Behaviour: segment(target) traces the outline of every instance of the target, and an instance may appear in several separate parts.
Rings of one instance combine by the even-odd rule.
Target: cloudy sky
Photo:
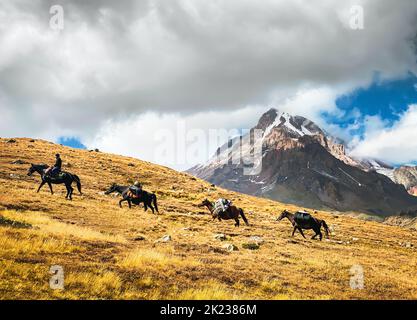
[[[2,0],[0,6],[0,137],[34,137],[132,156],[182,169],[207,159],[217,146],[198,130],[208,133],[210,129],[243,129],[252,127],[263,112],[272,107],[311,118],[328,131],[345,139],[355,155],[374,157],[396,164],[412,163],[417,160],[417,3],[413,0],[346,0],[342,1],[326,0],[262,0],[174,0],[74,1]],[[198,137],[200,151],[197,156],[184,159],[182,140]],[[358,4],[363,10],[363,29],[358,21]],[[55,9],[57,4],[63,9],[63,21]],[[168,154],[162,150],[168,146],[176,146]]]

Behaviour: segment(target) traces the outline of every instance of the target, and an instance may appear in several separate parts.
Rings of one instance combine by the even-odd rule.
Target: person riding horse
[[[62,165],[62,159],[60,158],[60,154],[56,154],[56,160],[54,165],[45,170],[45,176],[53,177],[58,175],[61,171]]]
[[[132,198],[139,198],[140,196],[141,191],[142,193],[142,188],[141,184],[137,181],[135,181],[135,183],[131,186],[129,188],[129,193],[128,195]]]

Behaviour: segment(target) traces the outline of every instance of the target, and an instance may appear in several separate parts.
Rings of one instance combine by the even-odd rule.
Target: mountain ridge
[[[407,193],[403,186],[397,185],[385,175],[379,172],[392,169],[381,161],[356,159],[347,155],[345,147],[340,140],[329,135],[312,121],[300,116],[292,116],[287,113],[271,108],[261,116],[258,122],[252,129],[262,130],[262,171],[259,175],[249,177],[242,174],[243,164],[226,163],[216,160],[216,156],[221,159],[228,158],[229,154],[239,152],[240,144],[237,138],[219,148],[217,153],[208,164],[194,167],[186,171],[196,176],[226,188],[249,194],[265,197],[280,201],[309,206],[332,208],[339,210],[358,210],[379,215],[394,215],[406,207],[410,207],[417,204],[416,200]]]

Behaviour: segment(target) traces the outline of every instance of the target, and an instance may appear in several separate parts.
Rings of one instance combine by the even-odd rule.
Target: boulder
[[[249,250],[258,250],[260,247],[260,245],[256,243],[246,243],[242,244],[242,247]]]
[[[221,247],[224,247],[222,248],[229,252],[238,251],[238,249],[235,245],[231,244],[225,244]]]
[[[158,240],[156,241],[159,242],[168,242],[172,240],[172,237],[170,235],[166,235],[164,236]]]
[[[213,237],[217,240],[223,241],[227,239],[226,235],[224,234],[217,234]]]
[[[264,241],[260,236],[251,236],[249,239],[251,243],[255,243],[259,245],[265,242]]]

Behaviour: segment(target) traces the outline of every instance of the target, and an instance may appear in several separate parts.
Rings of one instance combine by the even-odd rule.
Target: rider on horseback
[[[139,198],[140,194],[141,190],[142,192],[142,187],[140,183],[138,181],[134,181],[136,182],[131,186],[129,188],[129,196],[133,198]]]
[[[60,158],[60,154],[56,154],[56,160],[54,165],[50,167],[46,170],[45,171],[45,176],[47,176],[47,175],[51,177],[58,175],[61,171],[62,165],[62,159]]]

